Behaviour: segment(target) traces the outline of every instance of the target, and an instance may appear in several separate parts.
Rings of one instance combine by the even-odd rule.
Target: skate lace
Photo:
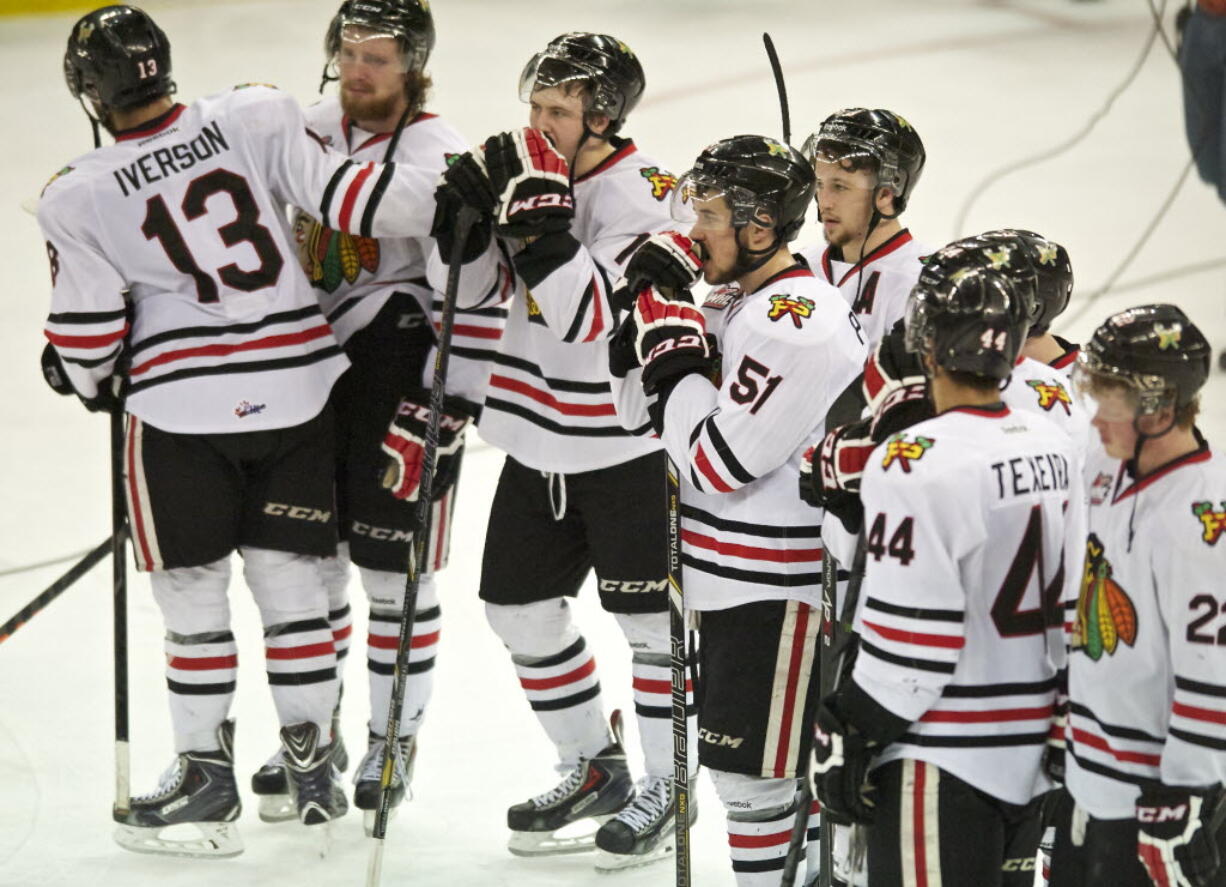
[[[160,775],[157,786],[152,792],[133,796],[131,801],[149,801],[166,796],[177,787],[182,777],[182,758],[176,757],[169,767]]]
[[[560,784],[547,792],[533,798],[532,803],[536,806],[541,808],[550,806],[571,794],[582,784],[585,773],[585,767],[581,764],[571,770]]]
[[[626,824],[637,833],[642,831],[668,813],[672,803],[671,779],[667,777],[646,777],[639,781],[635,798],[615,818]]]
[[[385,743],[382,739],[372,743],[368,749],[355,775],[355,782],[368,781],[381,781],[382,771],[384,761]],[[399,779],[401,768],[400,756],[396,755],[397,759],[394,764],[393,779]]]

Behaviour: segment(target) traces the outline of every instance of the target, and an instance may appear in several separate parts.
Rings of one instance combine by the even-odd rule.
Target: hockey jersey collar
[[[186,109],[186,106],[177,102],[172,108],[163,114],[134,128],[117,132],[114,137],[116,142],[126,141],[148,137],[169,127],[176,121]]]
[[[347,149],[350,154],[389,140],[393,136],[392,132],[374,134],[355,147],[353,143],[352,134],[356,124],[348,115],[344,114],[341,121],[342,129],[345,135]],[[416,123],[436,117],[437,115],[427,112],[421,112],[405,124],[406,129]]]
[[[812,270],[802,261],[798,261],[790,266],[778,272],[770,277],[754,290],[755,294],[776,283],[782,280],[798,277],[814,277]]]
[[[1063,370],[1075,362],[1080,350],[1079,345],[1067,341],[1059,337],[1054,337],[1059,345],[1065,349],[1065,353],[1049,363],[1052,368]]]
[[[945,411],[941,415],[955,412],[995,419],[1005,418],[1011,414],[1010,408],[1002,402],[994,404],[979,406],[957,406]]]
[[[833,260],[843,261],[841,248],[828,246],[823,253],[821,261],[823,271],[828,282],[840,286],[857,273],[873,262],[893,252],[913,240],[908,228],[904,228],[873,250],[845,272],[841,279],[835,283],[832,265]]]
[[[609,143],[615,147],[615,151],[594,167],[580,176],[575,177],[574,183],[584,182],[609,169],[626,158],[636,153],[637,149],[632,140],[612,137]]]
[[[1143,490],[1162,478],[1187,465],[1207,462],[1213,457],[1207,441],[1198,429],[1193,428],[1198,445],[1197,449],[1176,458],[1160,466],[1118,493],[1113,500],[1113,504],[1122,501],[1128,497]],[[1126,476],[1135,477],[1135,463],[1131,460],[1126,460],[1121,470]]]

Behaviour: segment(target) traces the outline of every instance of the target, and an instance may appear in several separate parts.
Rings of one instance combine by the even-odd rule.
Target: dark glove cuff
[[[512,259],[516,272],[528,288],[537,286],[556,270],[571,260],[579,250],[582,244],[567,230],[544,234],[529,243],[519,252]]]
[[[854,727],[868,739],[883,747],[899,740],[909,729],[911,722],[894,714],[875,700],[852,679],[845,682],[843,687],[838,691],[835,701],[837,711],[847,724]]]

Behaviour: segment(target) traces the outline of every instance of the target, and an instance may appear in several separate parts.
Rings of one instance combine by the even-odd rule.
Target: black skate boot
[[[251,778],[252,791],[259,799],[259,818],[266,822],[282,822],[297,818],[297,808],[290,796],[282,745]],[[340,771],[347,770],[348,758],[339,723],[339,702],[333,714],[331,726],[332,741],[334,746],[333,763]]]
[[[151,794],[132,798],[129,810],[121,815],[117,810],[113,815],[118,825],[114,837],[119,845],[131,851],[172,856],[201,857],[230,857],[240,855],[244,848],[235,824],[241,809],[233,768],[233,720],[227,720],[218,728],[219,750],[182,752],[161,778],[157,790]],[[162,838],[162,829],[185,824],[193,825],[200,833],[199,838]]]
[[[611,718],[612,742],[593,758],[581,760],[554,789],[508,809],[507,823],[512,832],[508,845],[509,852],[522,856],[539,856],[588,851],[595,846],[593,833],[560,834],[566,827],[584,820],[593,820],[600,825],[627,804],[634,792],[622,743],[621,712],[615,710]]]
[[[319,730],[313,723],[305,722],[281,728],[283,755],[288,773],[289,793],[295,804],[299,820],[308,826],[326,823],[343,815],[349,809],[339,774],[332,761],[333,746],[319,747]]]
[[[368,837],[372,834],[377,811],[380,803],[382,773],[385,757],[385,738],[371,733],[368,740],[368,751],[355,771],[354,778],[355,785],[354,798],[355,807],[364,811],[364,826]],[[415,736],[408,736],[399,738],[393,760],[392,780],[389,787],[390,795],[389,821],[394,815],[405,794],[412,777],[412,768],[416,753]]]
[[[600,827],[595,836],[598,853],[595,866],[598,871],[607,872],[644,865],[670,856],[673,851],[673,838],[675,830],[673,785],[671,777],[655,777],[647,776],[639,782],[634,799]],[[693,825],[697,810],[693,793],[689,798],[688,822]]]

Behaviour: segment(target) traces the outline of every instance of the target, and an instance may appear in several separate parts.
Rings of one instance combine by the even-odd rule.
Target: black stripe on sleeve
[[[615,257],[615,262],[619,265],[625,265],[633,254],[649,239],[648,233],[641,233],[628,244],[626,248]]]
[[[395,162],[389,162],[384,164],[383,170],[376,183],[367,202],[361,221],[359,235],[365,237],[371,237],[374,218],[378,207],[391,180],[395,170]]]
[[[743,485],[751,483],[757,479],[753,474],[749,473],[737,459],[731,448],[719,431],[712,415],[705,420],[704,425],[717,453],[731,475]]]
[[[571,326],[563,337],[564,342],[572,343],[576,341],[583,327],[585,318],[591,306],[594,296],[595,280],[591,279],[585,289]]]
[[[48,323],[69,324],[88,324],[103,323],[125,319],[127,314],[125,309],[101,312],[68,312],[50,313],[47,318]]]
[[[861,636],[860,643],[860,651],[890,664],[922,671],[945,674],[953,674],[956,668],[956,662],[945,663],[910,657],[899,656],[888,652],[870,643]]]
[[[355,164],[354,160],[346,160],[336,171],[325,187],[320,207],[320,224],[326,228],[332,228],[333,226],[329,216],[331,204],[336,191],[341,181]]]
[[[484,404],[486,410],[495,410],[515,416],[553,433],[560,435],[575,437],[630,437],[631,433],[619,425],[589,427],[569,425],[564,425],[539,415],[527,408],[501,399],[487,397]]]
[[[686,566],[699,571],[724,578],[778,587],[820,586],[821,578],[820,573],[801,573],[797,574],[773,573],[740,569],[699,559],[689,554],[683,554],[682,563]]]
[[[1048,736],[1048,732],[1034,732],[1032,733],[984,735],[939,735],[906,733],[898,742],[927,747],[968,748],[1012,747],[1033,745],[1038,746],[1045,746]]]
[[[1090,709],[1082,704],[1070,700],[1069,705],[1070,713],[1086,718],[1094,722],[1101,732],[1114,737],[1158,744],[1162,744],[1164,739],[1150,735],[1141,730],[1113,725],[1100,720]]]
[[[209,338],[227,335],[254,332],[273,325],[299,321],[316,316],[324,317],[317,303],[302,308],[270,314],[255,321],[219,326],[193,326],[176,328],[144,338],[133,346],[132,350],[134,355],[151,347],[167,342],[189,338]]]
[[[117,346],[112,352],[100,358],[94,359],[85,359],[70,357],[60,354],[60,358],[64,363],[69,363],[89,369],[101,366],[117,358],[121,350],[122,346]]]
[[[765,538],[781,538],[794,539],[807,538],[820,539],[821,527],[814,525],[779,527],[755,524],[721,518],[690,505],[682,504],[681,511],[682,516],[699,522],[716,529]]]
[[[952,610],[917,608],[900,606],[879,600],[870,596],[865,599],[865,607],[871,609],[888,614],[908,618],[933,621],[960,623],[964,622],[964,614],[960,611]]]
[[[1072,754],[1077,763],[1082,769],[1113,780],[1142,787],[1148,784],[1152,784],[1153,780],[1144,777],[1131,775],[1124,772],[1085,758],[1076,752],[1075,741],[1068,746],[1068,752]]]

